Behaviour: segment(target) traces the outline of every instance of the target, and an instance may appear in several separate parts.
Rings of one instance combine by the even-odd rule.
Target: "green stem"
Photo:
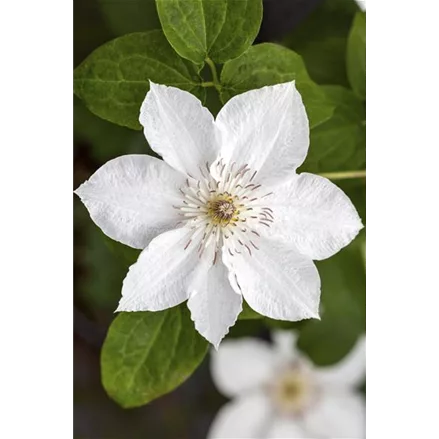
[[[201,87],[213,87],[215,86],[214,82],[210,81],[211,82],[201,82]]]
[[[212,77],[213,81],[212,80],[213,85],[218,91],[219,93],[221,90],[221,85],[218,76],[215,64],[214,63],[210,58],[206,58],[205,62],[206,62],[208,66],[209,66],[212,73]]]
[[[349,179],[360,178],[366,178],[366,170],[362,170],[358,171],[353,171],[337,172],[327,173],[317,174],[319,175],[326,178],[333,180]]]

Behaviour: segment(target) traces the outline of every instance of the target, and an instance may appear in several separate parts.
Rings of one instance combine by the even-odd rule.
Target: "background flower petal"
[[[317,403],[304,413],[303,417],[304,425],[310,437],[347,438],[361,438],[365,437],[365,406],[363,396],[348,392],[332,393],[323,393]]]
[[[266,435],[264,435],[264,438],[273,439],[281,438],[286,439],[303,439],[308,437],[301,424],[298,420],[291,417],[281,416],[276,416],[273,420],[271,426],[268,430]]]
[[[171,206],[180,200],[178,189],[185,183],[185,176],[177,172],[164,162],[156,158],[145,155],[126,155],[109,161],[99,169],[75,191],[87,208],[93,221],[99,226],[106,235],[115,240],[135,248],[142,249],[156,236],[175,227],[181,219],[178,215],[178,211]]]
[[[229,438],[238,439],[249,438],[253,439],[261,437],[261,433],[266,430],[272,417],[271,405],[269,400],[265,395],[260,392],[247,394],[228,403],[221,408],[213,422],[208,435],[208,439],[225,439]]]
[[[272,347],[269,343],[258,339],[250,338],[242,338],[238,340],[227,340],[221,343],[218,351],[212,352],[211,359],[211,371],[212,377],[216,386],[225,396],[232,397],[255,389],[270,381],[275,374],[276,361]]]
[[[358,339],[358,341],[348,355],[338,363],[332,366],[320,367],[315,370],[316,376],[321,385],[331,387],[349,387],[354,388],[361,385],[365,381],[366,365],[366,341],[364,335]]]
[[[271,337],[273,341],[276,354],[279,358],[279,360],[286,364],[292,361],[301,355],[297,349],[296,344],[298,337],[298,333],[292,330],[278,330],[280,329],[271,331]]]

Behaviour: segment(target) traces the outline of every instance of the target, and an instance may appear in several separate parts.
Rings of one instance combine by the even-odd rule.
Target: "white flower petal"
[[[220,111],[215,122],[220,132],[222,148],[221,155],[227,162],[235,162],[240,166],[246,163],[253,170],[257,171],[258,184],[282,180],[302,164],[307,154],[309,145],[309,124],[304,105],[293,81],[286,83],[249,91],[236,96],[229,100]]]
[[[366,0],[356,0],[356,2],[361,10],[364,11],[366,10]]]
[[[337,364],[330,366],[316,368],[315,373],[316,377],[321,385],[335,388],[346,387],[354,388],[360,385],[364,382],[366,369],[366,344],[365,337],[363,336],[358,339],[356,344],[348,355]]]
[[[266,396],[260,392],[248,394],[230,402],[220,409],[210,428],[208,435],[208,439],[224,439],[231,438],[235,439],[252,438],[250,439],[260,438],[263,431],[267,429],[272,415],[270,402]]]
[[[178,305],[188,298],[188,288],[192,280],[194,270],[199,262],[199,258],[197,250],[199,240],[193,237],[193,230],[189,228],[179,228],[165,233],[155,238],[145,250],[141,253],[137,262],[131,266],[128,273],[123,282],[122,295],[117,311],[158,311]]]
[[[177,210],[173,209],[172,205],[180,200],[178,190],[185,182],[185,176],[177,172],[161,160],[145,155],[127,155],[109,161],[95,172],[92,176],[75,191],[89,211],[91,218],[102,230],[109,237],[132,247],[142,249],[146,247],[152,238],[174,227],[180,220]]]
[[[234,325],[240,312],[242,311],[242,296],[233,290],[228,280],[228,274],[227,269],[220,259],[218,258],[213,266],[211,258],[198,266],[194,275],[194,279],[189,289],[190,296],[187,305],[191,312],[191,317],[198,332],[217,348],[223,338],[228,332],[229,328]]]
[[[365,406],[363,396],[348,392],[340,392],[338,393],[323,393],[317,403],[304,412],[303,416],[304,426],[311,437],[345,438],[353,439],[365,437]]]
[[[251,256],[245,252],[231,256],[227,251],[223,251],[223,259],[230,272],[232,287],[232,277],[236,276],[238,285],[247,303],[257,312],[271,318],[281,320],[296,321],[308,318],[319,318],[318,312],[320,297],[320,278],[317,270],[312,260],[302,255],[293,247],[279,242],[261,238],[258,241],[259,250],[253,251]]]
[[[232,397],[257,388],[270,381],[275,373],[276,361],[271,345],[264,341],[253,338],[242,338],[238,340],[227,340],[222,342],[217,352],[212,352],[211,359],[211,375],[216,386],[225,396]]]
[[[271,337],[274,343],[276,353],[281,361],[283,361],[286,363],[290,362],[296,358],[300,354],[296,347],[296,343],[298,338],[298,334],[294,331],[290,330],[275,330],[271,332]]]
[[[217,157],[219,153],[219,147],[216,142],[213,117],[207,108],[203,107],[200,101],[190,93],[177,88],[160,85],[150,82],[150,89],[141,107],[139,122],[144,126],[144,133],[152,149],[163,157],[166,162],[174,168],[188,175],[195,177],[200,175],[199,165],[205,167],[207,162],[212,163]]]
[[[284,242],[292,242],[301,253],[315,260],[328,258],[350,243],[363,227],[362,223],[355,208],[350,200],[343,191],[326,178],[308,173],[303,173],[289,179],[284,183],[272,189],[274,193],[270,198],[270,206],[274,211],[275,220],[270,230],[266,230],[268,234]]]
[[[295,419],[292,417],[278,416],[273,419],[272,424],[267,433],[264,437],[268,439],[284,438],[285,439],[293,439],[298,438],[303,439],[308,437],[301,424]]]

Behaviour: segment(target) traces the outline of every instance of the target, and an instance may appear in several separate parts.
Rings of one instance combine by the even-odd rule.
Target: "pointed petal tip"
[[[208,343],[212,345],[216,352],[217,351],[218,351],[219,346],[224,337],[229,333],[230,327],[228,328],[226,333],[218,340],[218,338],[211,337],[207,332],[202,330],[199,324],[195,318],[192,314],[192,309],[191,311],[189,307],[190,312],[190,316],[193,323],[194,323],[194,327],[195,329]]]
[[[114,312],[112,313],[116,313],[123,312],[127,311],[127,310],[123,308],[122,301],[123,300],[121,300],[118,305]]]
[[[84,188],[87,181],[85,181],[76,188],[73,192],[75,194],[81,198],[82,200],[82,196],[84,192]]]
[[[319,311],[313,312],[315,311],[311,311],[309,312],[301,319],[297,321],[304,320],[308,320],[312,319],[321,320],[321,317]]]

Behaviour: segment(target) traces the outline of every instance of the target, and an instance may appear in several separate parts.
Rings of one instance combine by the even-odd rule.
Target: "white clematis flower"
[[[110,237],[134,248],[144,249],[124,280],[118,311],[160,311],[187,301],[196,329],[216,347],[241,313],[243,297],[255,311],[275,319],[294,321],[318,316],[320,281],[313,259],[324,259],[334,254],[351,241],[362,227],[361,220],[347,196],[329,180],[312,174],[295,172],[305,159],[309,144],[309,124],[302,100],[293,81],[244,93],[229,100],[215,119],[196,97],[183,90],[152,83],[141,108],[140,120],[151,148],[163,157],[164,161],[145,155],[128,155],[109,161],[76,190],[95,223]]]
[[[295,334],[290,331],[279,331],[274,333],[274,345],[257,339],[228,340],[222,343],[218,351],[212,353],[211,368],[213,380],[220,392],[233,399],[220,409],[210,428],[208,439],[245,438],[259,439],[270,438],[365,438],[365,407],[364,398],[356,389],[365,381],[365,338],[361,337],[351,352],[337,365],[316,368],[295,346]]]

